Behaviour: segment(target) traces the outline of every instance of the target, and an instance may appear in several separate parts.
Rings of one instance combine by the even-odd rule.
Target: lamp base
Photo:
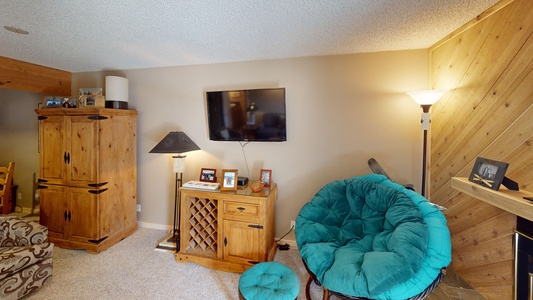
[[[128,109],[128,102],[122,101],[112,100],[109,100],[105,101],[105,108],[120,109]]]
[[[178,252],[179,250],[179,246],[180,240],[179,235],[178,233],[174,234],[172,232],[159,241],[155,249],[153,249],[157,251],[172,252]]]

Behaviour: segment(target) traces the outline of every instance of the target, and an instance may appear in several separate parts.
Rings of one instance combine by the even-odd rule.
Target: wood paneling
[[[483,269],[479,271],[479,268],[466,269],[462,269],[461,272],[464,275],[468,276],[470,279],[470,283],[475,285],[479,288],[480,287],[489,287],[497,285],[512,285],[514,280],[513,276],[506,276],[503,274],[512,274],[514,261],[512,260],[508,260],[493,264],[489,264],[485,265]],[[502,299],[508,299],[506,298],[499,298]]]
[[[459,232],[452,237],[452,243],[454,246],[454,251],[459,252],[463,252],[465,248],[478,245],[485,242],[490,242],[503,236],[514,230],[516,220],[516,216],[510,213],[503,212],[482,222],[481,226],[471,226]]]
[[[512,240],[513,236],[511,232],[495,240],[490,240],[484,243],[479,243],[475,245],[465,248],[460,251],[455,251],[453,259],[454,259],[454,269],[460,274],[461,274],[460,270],[468,268],[472,269],[478,267],[482,270],[488,265],[497,262],[507,261],[513,259],[513,251],[508,251],[508,245],[512,245]]]
[[[28,91],[50,95],[67,96],[71,96],[71,89],[72,73],[29,63],[0,56],[0,88]]]
[[[451,90],[432,107],[431,151],[430,164],[430,200],[447,207],[446,215],[452,235],[453,249],[453,265],[459,274],[489,299],[511,299],[513,295],[512,240],[511,236],[516,225],[516,216],[452,189],[450,183],[452,177],[468,177],[477,156],[510,163],[507,176],[518,182],[521,189],[533,191],[533,152],[531,148],[533,140],[533,32],[533,0],[504,0],[430,48],[430,79],[434,89],[446,88]]]

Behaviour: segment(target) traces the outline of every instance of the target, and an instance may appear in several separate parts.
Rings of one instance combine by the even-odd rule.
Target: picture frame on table
[[[217,178],[216,177],[216,169],[204,168],[203,169],[202,167],[199,181],[206,182],[216,182]]]
[[[268,169],[261,169],[260,172],[260,178],[261,182],[263,182],[265,187],[269,187],[271,186],[272,178],[272,170]]]
[[[220,189],[222,191],[232,191],[237,190],[238,169],[223,169],[222,172],[222,181]]]
[[[492,189],[497,191],[504,180],[507,169],[509,164],[504,162],[492,160],[480,157],[477,157],[476,161],[469,177],[469,181]]]

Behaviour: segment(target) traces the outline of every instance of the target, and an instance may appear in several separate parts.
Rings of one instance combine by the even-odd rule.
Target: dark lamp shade
[[[175,132],[170,132],[148,153],[183,153],[196,150],[201,150],[184,132]]]

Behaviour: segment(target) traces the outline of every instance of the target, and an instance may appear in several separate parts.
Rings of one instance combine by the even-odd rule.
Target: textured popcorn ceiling
[[[198,0],[38,0],[0,0],[0,56],[12,58],[73,72],[156,67],[296,57],[426,48],[495,4],[497,0]],[[3,26],[13,26],[28,31],[29,35],[21,35],[5,30]]]

